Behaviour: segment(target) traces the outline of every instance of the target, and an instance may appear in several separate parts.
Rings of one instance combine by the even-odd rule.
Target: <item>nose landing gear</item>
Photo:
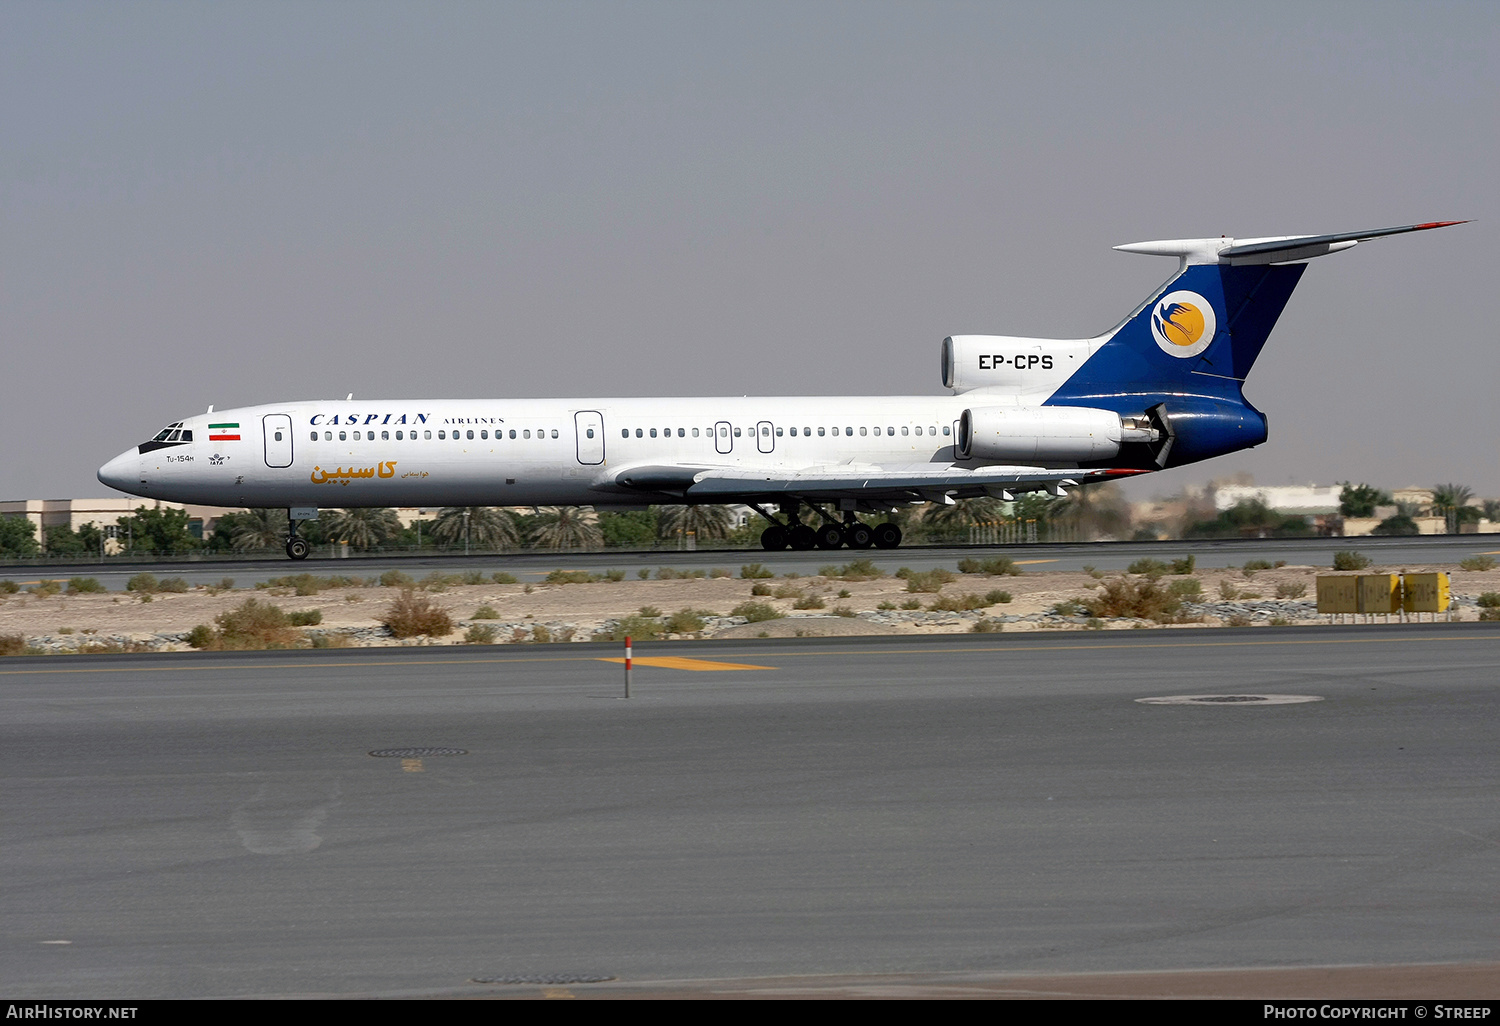
[[[298,525],[301,519],[308,519],[297,515],[306,511],[299,509],[289,510],[289,536],[285,544],[285,552],[290,559],[299,561],[306,559],[310,552],[310,543],[298,535]]]

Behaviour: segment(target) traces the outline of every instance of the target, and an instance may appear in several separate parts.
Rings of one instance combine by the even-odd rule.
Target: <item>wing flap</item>
[[[947,496],[970,497],[1001,491],[1059,490],[1065,484],[1110,480],[1147,472],[1133,469],[1050,469],[1034,467],[992,467],[975,470],[923,465],[912,467],[859,467],[819,468],[796,472],[776,471],[717,470],[700,473],[684,495],[687,500],[701,502],[753,498],[772,500],[795,497],[819,500],[846,498],[880,498],[895,501],[943,501]]]

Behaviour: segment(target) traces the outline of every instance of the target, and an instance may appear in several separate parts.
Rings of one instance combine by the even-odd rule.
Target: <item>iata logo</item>
[[[1158,346],[1172,357],[1187,358],[1201,354],[1212,342],[1217,327],[1212,305],[1199,294],[1189,291],[1179,291],[1165,295],[1157,301],[1151,315],[1151,329]]]

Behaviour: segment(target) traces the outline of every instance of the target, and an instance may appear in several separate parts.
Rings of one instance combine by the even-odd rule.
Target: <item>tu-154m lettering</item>
[[[302,560],[310,547],[297,533],[298,520],[316,518],[318,507],[592,505],[597,507],[740,502],[754,507],[770,524],[760,538],[765,548],[897,547],[902,535],[895,523],[865,521],[903,505],[1066,489],[1195,462],[1262,444],[1268,420],[1243,397],[1243,383],[1310,260],[1373,238],[1463,223],[1433,222],[1338,235],[1170,240],[1119,246],[1122,251],[1178,258],[1178,272],[1116,327],[1093,338],[1065,340],[958,334],[942,340],[943,396],[781,397],[295,401],[231,410],[178,420],[98,470],[104,484],[146,498],[227,506],[286,507],[292,515],[287,554]],[[800,523],[803,506],[816,511],[819,527]]]

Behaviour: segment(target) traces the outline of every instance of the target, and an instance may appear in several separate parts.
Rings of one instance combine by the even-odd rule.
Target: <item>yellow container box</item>
[[[1357,577],[1358,600],[1358,612],[1369,614],[1388,614],[1398,612],[1402,609],[1402,594],[1401,577],[1397,574],[1374,574]]]
[[[1327,575],[1317,577],[1317,609],[1319,613],[1354,613],[1359,611],[1358,594],[1358,577],[1343,575]]]
[[[1450,604],[1450,583],[1447,573],[1406,574],[1403,578],[1403,609],[1408,612],[1446,612]]]

